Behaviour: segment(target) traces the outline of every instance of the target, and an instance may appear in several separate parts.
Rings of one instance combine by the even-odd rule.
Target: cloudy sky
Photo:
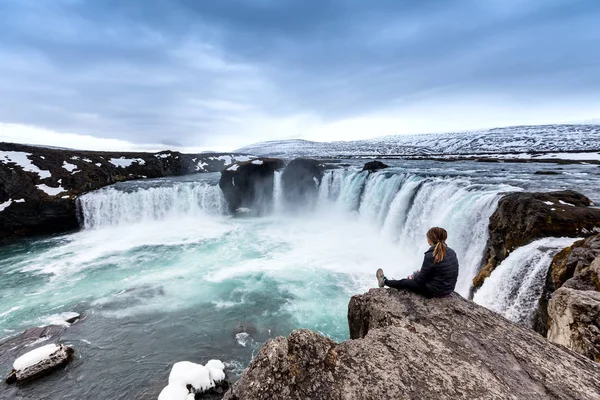
[[[314,140],[345,140],[396,134],[452,131],[511,125],[599,120],[600,114],[600,0],[133,0],[0,0],[0,140],[94,149],[232,149],[263,140],[298,138]]]

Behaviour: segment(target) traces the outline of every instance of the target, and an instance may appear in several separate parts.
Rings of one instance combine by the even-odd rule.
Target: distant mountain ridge
[[[263,142],[240,148],[236,152],[251,154],[258,156],[295,157],[325,157],[365,155],[384,156],[400,155],[409,156],[484,154],[547,152],[600,151],[600,124],[570,124],[564,125],[519,126],[455,133],[403,135],[395,135],[378,138],[352,141],[316,142],[299,139]]]

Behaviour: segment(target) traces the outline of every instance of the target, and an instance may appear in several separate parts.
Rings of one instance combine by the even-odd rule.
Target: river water
[[[460,162],[388,161],[392,168],[372,174],[361,173],[357,162],[350,161],[326,172],[320,187],[314,209],[287,213],[278,174],[275,181],[274,214],[258,218],[227,215],[223,197],[217,185],[219,174],[201,174],[179,178],[122,183],[83,196],[78,203],[83,217],[81,232],[19,241],[0,248],[0,338],[10,337],[31,326],[41,326],[60,320],[60,313],[74,311],[83,314],[83,320],[68,328],[62,339],[76,348],[77,360],[64,371],[22,388],[4,387],[0,399],[122,399],[155,398],[166,383],[171,364],[184,360],[203,363],[214,357],[226,362],[230,376],[235,380],[265,340],[301,327],[316,330],[340,342],[349,336],[346,316],[349,297],[375,286],[374,271],[381,266],[388,277],[401,278],[418,269],[427,245],[424,234],[430,226],[444,226],[450,233],[448,244],[457,251],[462,266],[456,291],[467,297],[486,245],[488,220],[502,194],[508,191],[570,189],[581,191],[598,203],[599,171],[597,166]],[[520,322],[526,320],[519,305],[528,296],[507,295],[503,280],[492,275],[475,300]],[[502,272],[511,282],[523,278],[513,271],[521,265],[535,263],[537,277],[545,274],[540,263],[570,240],[541,243],[543,256],[534,248]],[[251,335],[239,334],[238,324],[252,325]],[[561,175],[534,175],[537,170],[557,170]],[[4,376],[11,368],[0,364],[0,375]]]

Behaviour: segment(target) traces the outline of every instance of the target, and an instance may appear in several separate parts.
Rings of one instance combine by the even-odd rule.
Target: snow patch
[[[49,358],[53,354],[60,349],[60,346],[55,344],[50,344],[33,350],[17,358],[13,364],[13,368],[18,371],[23,370]]]
[[[28,172],[37,173],[41,179],[43,179],[51,177],[51,173],[46,170],[42,170],[33,164],[31,160],[27,157],[31,156],[31,153],[18,152],[8,151],[0,151],[0,162],[5,163],[14,163],[20,166],[23,170]]]
[[[16,203],[24,203],[25,201],[25,199],[19,199],[14,201]]]
[[[155,157],[165,159],[170,157],[173,155],[170,153],[166,153],[164,154],[155,154]]]
[[[175,385],[167,385],[161,392],[158,397],[158,400],[187,400],[190,393],[187,388]]]
[[[37,185],[37,188],[45,193],[50,196],[55,196],[65,191],[65,189],[60,186],[57,188],[50,187],[44,184],[39,184],[41,185]]]
[[[82,161],[90,163],[92,163],[92,160],[87,158],[83,158]]]
[[[63,163],[63,168],[69,172],[73,172],[74,170],[78,168],[76,165],[68,163],[65,160]]]
[[[124,157],[119,157],[121,158],[112,158],[108,161],[116,167],[125,168],[129,167],[134,163],[136,163],[140,165],[144,165],[146,164],[144,160],[140,158],[132,159],[128,159]]]
[[[173,385],[185,388],[189,384],[197,390],[203,391],[215,386],[211,381],[209,371],[205,366],[187,361],[179,362],[174,364],[169,377],[169,386]]]
[[[551,206],[555,204],[554,203],[549,201],[547,201],[543,202],[547,205]]]
[[[573,206],[573,207],[576,205],[566,202],[565,202],[561,200],[559,200],[559,203],[563,205]]]
[[[251,162],[251,164],[258,165],[263,165],[264,162],[261,160],[255,160]]]
[[[12,200],[10,198],[9,200],[3,203],[0,203],[0,212],[1,212],[12,204]]]
[[[206,162],[202,161],[201,161],[197,164],[196,169],[196,171],[201,171],[199,170],[205,171],[205,167],[209,166],[208,165]]]
[[[102,165],[103,164],[99,163],[94,164],[99,167],[102,167]]]
[[[227,171],[237,171],[239,167],[239,164],[235,164],[231,165],[228,169],[227,167]]]

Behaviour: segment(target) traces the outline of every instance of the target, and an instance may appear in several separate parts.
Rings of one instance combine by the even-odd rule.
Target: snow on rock
[[[573,206],[574,208],[574,204],[573,204],[566,202],[562,201],[564,200],[559,200],[559,203],[563,205]]]
[[[145,165],[145,161],[143,159],[139,158],[134,159],[130,159],[123,157],[119,157],[121,158],[112,158],[108,161],[116,167],[126,168],[131,166],[134,162],[140,165]]]
[[[208,361],[205,366],[209,371],[210,378],[213,383],[217,383],[225,380],[226,376],[224,371],[225,367],[224,363],[219,360],[213,360]]]
[[[169,153],[164,153],[162,154],[155,154],[155,157],[164,159],[167,158],[171,157],[173,155]]]
[[[218,159],[222,161],[224,161],[225,165],[229,165],[233,163],[234,161],[232,156],[228,155],[223,155],[225,156],[219,156]]]
[[[14,201],[16,203],[24,203],[25,201],[25,199],[19,199]]]
[[[544,201],[545,204],[550,206],[554,205],[554,203],[549,201]]]
[[[65,160],[63,163],[63,168],[69,172],[73,172],[74,170],[78,168],[76,165],[68,163]]]
[[[236,164],[232,165],[228,168],[227,167],[227,171],[237,171],[239,167],[239,164]]]
[[[102,165],[103,164],[99,163],[94,164],[98,167],[102,167]]]
[[[55,196],[65,191],[65,189],[60,186],[57,188],[50,187],[44,184],[41,184],[36,186],[38,189],[44,192],[48,195],[51,196]]]
[[[255,165],[262,165],[263,163],[263,161],[261,160],[253,160],[251,163]]]
[[[20,152],[10,151],[0,151],[0,162],[5,163],[14,163],[20,166],[23,170],[28,172],[37,173],[41,179],[51,177],[51,173],[46,170],[42,170],[33,164],[31,160],[27,157],[31,156],[31,153]]]
[[[208,166],[209,165],[205,162],[203,161],[199,161],[196,167],[196,171],[203,171],[206,169],[204,168]]]
[[[179,385],[185,387],[190,384],[196,391],[204,391],[214,386],[210,378],[209,370],[204,366],[187,361],[183,361],[174,364],[169,377],[169,385]]]
[[[3,203],[0,203],[0,212],[1,212],[12,204],[13,201],[10,198],[9,200]]]
[[[164,388],[158,396],[158,400],[187,400],[190,393],[185,386],[173,385],[170,384]]]
[[[185,400],[193,398],[191,395],[204,393],[216,387],[223,389],[228,387],[224,370],[226,365],[219,360],[210,360],[205,366],[187,361],[177,362],[173,366],[169,376],[168,385],[163,389],[158,398],[160,400]]]
[[[87,158],[83,158],[82,161],[90,163],[92,163],[92,160]]]
[[[56,352],[60,349],[60,345],[54,344],[50,344],[38,348],[31,351],[17,358],[13,364],[13,368],[18,371],[23,370],[40,362],[44,360],[49,358],[52,354]]]

